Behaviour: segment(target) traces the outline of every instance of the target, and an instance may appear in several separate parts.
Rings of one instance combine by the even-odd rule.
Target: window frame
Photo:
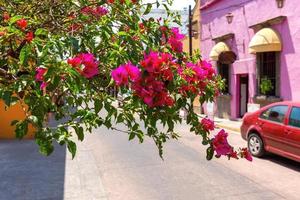
[[[217,70],[218,74],[223,78],[221,79],[226,79],[225,85],[227,88],[224,92],[224,90],[220,92],[224,95],[230,95],[230,64],[226,64],[219,62],[217,62]],[[221,69],[224,69],[225,65],[227,69],[227,78],[224,78],[223,75],[224,75],[223,72],[225,72]],[[222,71],[222,73],[219,72]]]
[[[263,60],[263,56],[269,53],[269,54],[272,53],[274,54],[274,59],[273,61],[275,66],[275,70],[274,68],[275,74],[273,78],[275,83],[274,84],[273,94],[266,94],[267,96],[271,96],[280,97],[280,56],[280,52],[277,52],[272,51],[268,52],[261,52],[256,54],[257,69],[256,73],[257,81],[256,79],[257,85],[257,94],[260,95],[264,95],[261,93],[260,86],[260,85],[262,78],[266,77],[262,75],[262,69],[265,62],[268,63],[272,62],[269,60],[268,60],[264,62]]]
[[[288,116],[288,120],[287,125],[288,126],[292,128],[300,129],[300,127],[294,126],[290,124],[291,116],[293,109],[294,108],[298,108],[300,111],[300,107],[298,106],[291,106],[290,111]]]
[[[286,123],[287,114],[289,113],[289,106],[287,105],[276,105],[269,107],[262,111],[259,116],[259,119],[268,121],[269,122],[278,124],[285,125]],[[268,118],[264,118],[262,117],[264,113],[271,109],[275,107],[281,107],[279,106],[286,107],[286,109],[282,122],[270,120],[269,117],[269,116],[268,114]]]

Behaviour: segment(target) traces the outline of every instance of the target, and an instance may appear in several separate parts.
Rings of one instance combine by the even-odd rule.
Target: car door
[[[288,144],[287,153],[293,154],[289,156],[294,156],[298,157],[299,160],[300,156],[300,107],[294,106],[293,106],[290,111],[288,115],[288,122],[284,130],[286,141],[287,139]]]
[[[284,135],[286,121],[287,121],[286,117],[288,109],[288,105],[277,105],[269,108],[261,113],[260,117],[258,119],[257,124],[260,128],[262,133],[265,144],[265,147],[267,151],[285,151],[286,149],[285,134]]]

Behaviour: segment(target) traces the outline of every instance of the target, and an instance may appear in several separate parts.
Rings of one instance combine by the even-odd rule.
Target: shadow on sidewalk
[[[55,151],[48,157],[41,155],[38,151],[38,147],[33,140],[2,140],[0,143],[0,200],[34,200],[51,199],[60,200],[64,199],[64,183],[65,173],[66,151],[65,146],[55,145]]]
[[[291,169],[295,171],[300,172],[300,163],[289,159],[281,156],[269,153],[262,158],[260,159],[268,160],[272,162],[285,167]]]

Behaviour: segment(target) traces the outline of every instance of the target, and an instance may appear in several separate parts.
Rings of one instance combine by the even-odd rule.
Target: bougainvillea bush
[[[194,113],[192,103],[198,94],[201,102],[212,101],[216,96],[223,83],[209,62],[201,60],[199,56],[190,57],[183,53],[183,46],[181,41],[184,37],[178,29],[168,25],[181,21],[177,15],[169,11],[168,7],[164,4],[169,16],[165,19],[148,19],[144,16],[149,13],[153,7],[159,6],[158,2],[145,4],[140,0],[2,0],[0,4],[0,98],[9,106],[21,101],[27,116],[25,120],[12,122],[16,127],[16,137],[21,138],[25,135],[30,124],[34,126],[36,131],[36,142],[40,147],[41,153],[48,155],[53,151],[53,143],[66,144],[70,152],[75,156],[76,148],[74,134],[80,140],[84,140],[84,133],[89,132],[100,126],[104,126],[109,129],[118,130],[128,134],[130,140],[137,139],[141,142],[147,137],[152,138],[162,156],[163,143],[170,139],[177,139],[180,135],[174,131],[175,124],[183,122],[179,114],[182,109],[187,111],[187,122],[191,127],[190,132],[201,136],[203,145],[207,145],[207,158],[226,156],[233,158],[244,157],[251,159],[246,149],[240,149],[236,151],[227,143],[227,134],[224,130],[215,135],[210,135],[210,131],[214,130],[213,122],[207,119],[199,121],[198,116]],[[107,92],[112,88],[117,89],[120,95],[127,94],[122,100],[121,108],[116,106],[116,98]],[[51,127],[47,124],[49,112],[61,123],[55,127]],[[126,130],[120,130],[116,127],[119,123],[127,126]],[[164,131],[158,129],[157,124],[163,124]]]

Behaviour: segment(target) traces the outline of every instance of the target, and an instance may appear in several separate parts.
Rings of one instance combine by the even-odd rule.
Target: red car
[[[275,103],[262,108],[254,113],[248,113],[244,116],[243,121],[241,128],[241,134],[243,139],[247,140],[250,153],[254,156],[259,157],[263,156],[267,152],[269,152],[283,156],[300,162],[300,102],[281,102]]]

